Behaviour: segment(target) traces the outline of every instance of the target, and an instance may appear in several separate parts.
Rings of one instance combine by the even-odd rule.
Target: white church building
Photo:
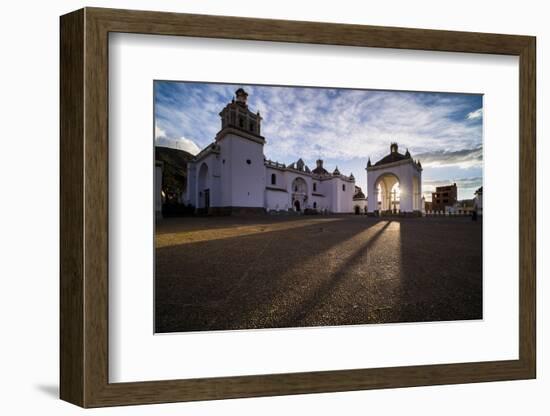
[[[302,159],[288,165],[266,159],[264,152],[266,140],[261,134],[262,117],[249,109],[247,102],[248,94],[240,87],[236,92],[236,97],[219,114],[221,118],[221,129],[217,134],[213,143],[202,149],[188,165],[186,201],[200,211],[215,214],[228,214],[242,212],[286,211],[291,210],[301,212],[307,209],[330,213],[352,213],[358,211],[353,201],[356,191],[354,174],[347,176],[340,173],[337,167],[331,173],[325,169],[322,160],[317,160],[315,169],[310,169]],[[366,198],[361,204],[366,205]]]

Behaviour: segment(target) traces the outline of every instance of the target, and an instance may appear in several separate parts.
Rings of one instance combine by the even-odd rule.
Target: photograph
[[[483,94],[256,85],[154,80],[155,269],[154,274],[155,333],[282,328],[472,320],[483,319],[482,285]]]
[[[373,4],[366,15],[358,4],[330,9],[274,3],[271,11],[235,2],[224,8],[154,6],[129,9],[69,6],[43,13],[31,26],[41,28],[23,36],[34,47],[13,47],[27,64],[43,56],[59,56],[51,70],[9,79],[15,98],[5,100],[25,116],[7,124],[16,129],[29,124],[28,97],[20,87],[34,80],[60,105],[42,105],[37,117],[49,117],[46,131],[58,136],[57,147],[40,135],[27,140],[7,140],[11,155],[33,155],[33,169],[23,169],[20,158],[8,158],[12,196],[21,195],[21,174],[45,176],[47,161],[54,185],[33,187],[51,196],[52,222],[43,208],[37,217],[35,204],[5,204],[26,215],[5,217],[18,233],[10,245],[23,247],[22,256],[12,258],[16,271],[31,265],[43,290],[28,291],[29,279],[7,278],[20,286],[8,291],[7,312],[20,315],[14,326],[45,345],[37,366],[14,365],[8,374],[35,385],[13,393],[13,407],[25,402],[77,414],[83,408],[135,409],[188,407],[193,412],[232,414],[248,406],[251,414],[276,414],[305,409],[307,413],[335,414],[351,407],[389,413],[438,414],[451,402],[456,415],[476,410],[502,414],[536,414],[549,383],[540,383],[540,284],[543,183],[538,145],[541,47],[548,27],[539,8],[518,7],[503,11],[495,22],[494,7],[458,8],[452,13],[401,1],[400,7]],[[57,284],[44,278],[44,261],[51,265]],[[27,328],[45,329],[47,338]],[[15,149],[30,144],[28,152]]]

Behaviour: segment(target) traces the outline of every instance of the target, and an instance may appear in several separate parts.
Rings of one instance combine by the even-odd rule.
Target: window
[[[297,184],[294,188],[294,191],[297,192],[298,191],[298,187]]]
[[[313,204],[313,208],[316,209],[317,208],[317,204],[315,201]]]
[[[276,185],[276,174],[272,174],[271,177],[271,183],[272,185]]]
[[[249,159],[247,159],[246,162],[249,166],[251,164],[251,160]]]
[[[342,186],[342,191],[346,191],[346,186],[344,183]]]
[[[239,126],[240,128],[244,128],[244,119],[243,117],[239,117]]]
[[[315,183],[313,183],[313,191],[316,192],[317,190],[317,184]]]
[[[250,131],[253,132],[255,131],[255,123],[254,121],[250,121],[249,128]]]

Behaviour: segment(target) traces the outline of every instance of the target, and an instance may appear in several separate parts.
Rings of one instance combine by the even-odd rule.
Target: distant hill
[[[177,149],[157,146],[155,149],[155,160],[163,162],[163,172],[162,189],[166,198],[165,203],[175,203],[180,202],[181,195],[186,191],[187,181],[187,163],[192,160],[194,156],[188,152]]]

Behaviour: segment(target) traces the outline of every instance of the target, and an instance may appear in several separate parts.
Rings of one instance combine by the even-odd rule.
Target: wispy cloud
[[[437,150],[418,154],[414,156],[419,159],[424,167],[433,167],[435,168],[447,166],[457,166],[464,169],[475,167],[481,167],[483,159],[483,150],[482,145],[474,148],[461,149],[455,151]]]
[[[472,169],[481,169],[482,145],[482,96],[469,94],[427,93],[319,88],[279,87],[156,81],[155,86],[155,122],[168,138],[186,138],[201,148],[212,142],[220,127],[219,112],[232,98],[236,89],[242,86],[249,92],[249,105],[253,111],[259,110],[263,116],[262,133],[268,141],[264,149],[267,158],[290,163],[301,157],[312,167],[318,156],[339,167],[342,172],[348,174],[353,170],[360,185],[365,187],[366,177],[363,169],[369,156],[373,162],[388,154],[390,141],[397,141],[402,149],[408,148],[414,158],[421,160],[426,173],[436,168],[440,172],[457,167],[465,170],[467,176]],[[357,174],[359,165],[363,175]]]
[[[480,108],[476,110],[467,114],[466,118],[470,120],[482,118],[482,108]]]

